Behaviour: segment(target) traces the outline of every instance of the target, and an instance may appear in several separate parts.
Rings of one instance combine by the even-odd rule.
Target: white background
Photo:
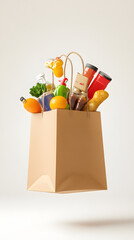
[[[81,1],[71,0],[66,1],[62,0],[49,1],[43,0],[0,0],[0,89],[1,87],[0,110],[1,114],[0,119],[0,239],[4,240],[7,239],[48,239],[63,240],[70,239],[86,240],[90,238],[95,240],[106,239],[134,239],[134,151],[133,147],[134,137],[134,112],[134,79],[133,75],[134,55],[134,1],[130,0],[126,1],[122,0],[85,0]],[[102,113],[102,123],[108,186],[108,191],[104,191],[61,195],[35,192],[26,192],[29,146],[30,128],[30,114],[24,110],[22,104],[19,100],[20,96],[29,97],[29,88],[36,83],[35,78],[40,72],[45,71],[48,80],[51,80],[50,70],[45,69],[44,64],[45,60],[51,57],[56,57],[63,53],[67,53],[72,50],[77,51],[83,56],[85,63],[89,63],[93,64],[103,71],[110,75],[113,79],[107,88],[110,97],[99,109]],[[75,67],[75,72],[81,71],[80,60],[76,57],[72,57]]]

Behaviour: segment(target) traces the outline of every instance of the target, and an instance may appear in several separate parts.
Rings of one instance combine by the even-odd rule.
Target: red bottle
[[[88,96],[89,100],[92,99],[92,98],[94,94],[97,90],[103,90],[107,87],[108,83],[112,80],[112,78],[103,72],[101,70],[93,81],[89,88],[88,89]]]
[[[98,68],[92,65],[87,63],[84,70],[84,76],[85,76],[89,79],[88,83],[88,87],[93,78],[95,73],[97,72]]]

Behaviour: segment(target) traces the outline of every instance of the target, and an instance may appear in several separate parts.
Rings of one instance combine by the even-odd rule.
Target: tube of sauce
[[[92,98],[94,94],[97,90],[104,90],[112,79],[111,77],[104,73],[105,72],[100,71],[92,83],[88,89],[88,96],[89,100],[92,99]]]
[[[98,68],[92,65],[87,63],[84,70],[84,76],[85,76],[89,79],[88,82],[88,87],[91,82],[93,78],[95,73],[97,72]]]

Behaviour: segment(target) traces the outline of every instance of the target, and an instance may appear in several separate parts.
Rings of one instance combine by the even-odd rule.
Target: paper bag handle
[[[43,95],[43,102],[42,113],[42,117],[43,115],[44,110],[45,111],[44,98],[47,93],[48,92],[44,92]],[[53,92],[54,84],[54,74],[52,70],[52,90]]]
[[[69,53],[66,57],[64,68],[64,72],[65,71],[67,62],[67,58],[72,54],[77,54],[75,55],[79,56],[80,60],[81,59],[83,71],[82,73],[84,77],[84,63],[83,59],[80,54],[74,51],[73,51]],[[73,80],[72,79],[70,91],[69,102],[71,105],[71,101],[72,89],[72,84]],[[87,93],[87,103],[88,101],[88,91]],[[87,112],[89,112],[88,109],[88,103],[87,106]],[[70,108],[71,110],[71,107]]]
[[[68,59],[71,65],[71,83],[70,88],[69,99],[69,104],[71,104],[70,98],[71,100],[71,94],[70,93],[72,93],[73,77],[73,65],[71,60],[67,55],[63,54],[59,57],[61,58],[63,56],[66,58],[64,66],[64,79],[66,76],[66,67],[67,61]]]
[[[68,59],[71,65],[71,83],[70,92],[72,92],[73,77],[73,65],[71,60],[67,55],[63,54],[58,58],[60,58],[64,56],[66,58],[65,62],[66,60],[66,65],[67,63],[67,61]],[[43,113],[45,109],[44,102],[44,98],[46,93],[43,93],[43,102],[42,115],[43,117]],[[52,70],[52,90],[53,92],[54,84],[54,74]],[[64,79],[66,76],[65,77],[66,74],[65,69],[66,71],[66,66],[64,66],[64,70],[63,75],[64,73]],[[71,102],[70,99],[71,95],[69,93],[69,104]]]
[[[44,100],[44,98],[47,93],[48,92],[44,92],[43,95],[43,104],[42,111],[42,115],[43,117],[43,113],[45,109]],[[52,90],[53,92],[54,84],[54,74],[52,70]]]
[[[75,55],[79,56],[80,60],[81,59],[83,71],[82,73],[84,76],[84,63],[83,59],[80,54],[74,51],[70,52],[67,56],[67,57],[65,61],[64,69],[66,69],[67,59],[71,54],[77,54]],[[70,94],[71,96],[72,93],[72,87],[71,85]]]
[[[67,58],[72,54],[77,54],[75,55],[79,56],[80,60],[81,58],[82,65],[82,69],[83,69],[82,73],[84,76],[84,63],[83,59],[80,54],[74,51],[70,52],[67,56]],[[65,67],[66,69],[67,60],[66,58],[64,69]]]
[[[72,90],[73,78],[73,65],[71,60],[67,55],[63,54],[62,55],[61,54],[59,58],[65,57],[66,58],[64,68],[64,72],[63,70],[64,79],[66,76],[66,67],[67,61],[68,59],[71,65],[71,85],[70,89]],[[52,70],[52,89],[53,91],[54,81],[54,74]]]

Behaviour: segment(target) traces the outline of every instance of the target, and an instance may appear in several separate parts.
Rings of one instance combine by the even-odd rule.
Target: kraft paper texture
[[[100,112],[91,112],[63,110],[58,109],[46,112],[43,114],[32,114],[31,123],[30,149],[29,156],[28,181],[27,189],[33,191],[54,192],[61,193],[85,191],[102,190],[106,190],[107,188],[104,157],[101,125]]]

